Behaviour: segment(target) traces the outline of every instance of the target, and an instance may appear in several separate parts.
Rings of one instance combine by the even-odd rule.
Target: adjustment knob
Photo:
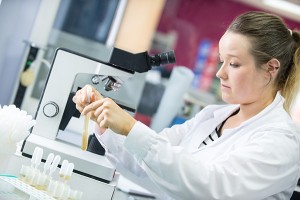
[[[59,113],[59,109],[58,105],[54,102],[51,101],[51,102],[46,103],[44,107],[43,106],[43,111],[44,115],[50,118],[54,117]]]

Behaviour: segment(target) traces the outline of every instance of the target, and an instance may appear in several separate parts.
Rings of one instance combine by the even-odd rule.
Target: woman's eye
[[[230,66],[234,67],[235,68],[236,68],[240,66],[239,64],[231,63],[230,62]]]

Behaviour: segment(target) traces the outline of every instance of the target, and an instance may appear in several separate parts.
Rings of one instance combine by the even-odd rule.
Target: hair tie
[[[292,36],[293,31],[290,29],[287,30],[289,31],[291,36]]]

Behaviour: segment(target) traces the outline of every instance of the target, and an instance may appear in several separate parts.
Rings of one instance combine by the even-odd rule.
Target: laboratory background
[[[0,199],[111,199],[115,200],[128,199],[160,199],[150,182],[133,176],[123,168],[116,168],[106,159],[104,150],[95,140],[93,133],[94,125],[77,112],[72,99],[77,90],[88,84],[92,85],[104,95],[113,99],[136,119],[142,122],[158,132],[164,128],[185,122],[209,104],[222,104],[219,89],[219,82],[215,75],[219,66],[218,41],[231,21],[238,15],[247,11],[267,11],[281,16],[290,29],[300,29],[300,0],[294,0],[25,0],[0,0],[0,184]],[[300,98],[297,97],[292,109],[292,117],[300,128]],[[147,56],[156,61],[150,68],[143,69],[145,63],[139,55]],[[296,187],[292,198],[299,199],[300,185]],[[88,146],[83,147],[83,137],[86,133]],[[140,65],[141,69],[129,68],[135,64]],[[162,61],[155,60],[157,56],[164,57]]]

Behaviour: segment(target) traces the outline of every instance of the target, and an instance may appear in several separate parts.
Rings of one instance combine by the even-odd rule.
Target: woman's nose
[[[220,79],[226,79],[227,75],[226,76],[226,72],[224,68],[224,67],[223,63],[221,66],[220,64],[220,67],[216,74],[216,77]]]

